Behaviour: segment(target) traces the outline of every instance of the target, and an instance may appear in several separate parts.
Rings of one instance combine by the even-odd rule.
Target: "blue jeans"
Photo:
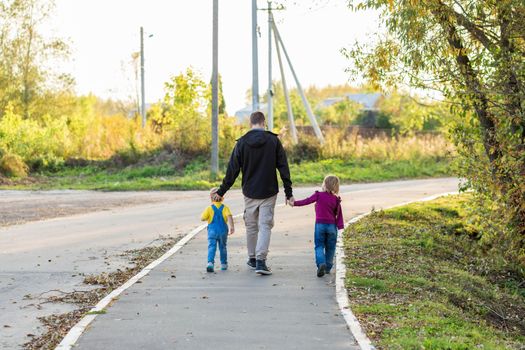
[[[337,228],[335,224],[327,224],[315,223],[315,237],[314,235],[315,243],[315,251],[316,263],[317,267],[322,264],[326,264],[327,271],[330,271],[333,266],[333,261],[335,253],[337,238]]]
[[[227,232],[222,234],[218,234],[212,231],[213,230],[208,230],[208,262],[214,263],[216,253],[217,245],[219,246],[220,258],[221,264],[227,264],[227,236],[228,238]]]

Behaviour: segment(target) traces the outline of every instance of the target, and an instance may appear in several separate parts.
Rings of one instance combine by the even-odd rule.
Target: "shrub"
[[[298,143],[294,145],[286,144],[287,151],[287,155],[290,161],[294,163],[299,163],[302,161],[316,161],[321,159],[322,151],[322,147],[318,140],[314,137],[310,136],[306,136],[302,135],[304,136],[300,138]]]
[[[11,177],[26,177],[28,172],[28,167],[20,156],[13,154],[4,154],[0,159],[0,172],[5,175]]]

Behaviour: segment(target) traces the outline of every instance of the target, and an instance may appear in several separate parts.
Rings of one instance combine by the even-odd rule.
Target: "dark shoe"
[[[267,266],[265,260],[256,260],[256,271],[254,271],[258,274],[265,275],[271,275],[272,273],[271,269],[268,267]]]
[[[317,270],[317,277],[323,277],[325,275],[326,269],[326,264],[320,264]]]
[[[252,269],[256,269],[256,259],[254,258],[249,258],[248,262],[247,260],[247,265]]]
[[[210,261],[207,265],[206,271],[209,273],[213,273],[214,271],[214,264],[211,262]]]

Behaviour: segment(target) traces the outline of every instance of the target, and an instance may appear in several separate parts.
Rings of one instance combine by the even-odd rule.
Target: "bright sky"
[[[139,50],[139,27],[143,25],[146,33],[154,36],[145,39],[146,65],[146,101],[155,102],[164,97],[163,84],[172,76],[184,71],[189,65],[201,73],[203,79],[209,82],[211,75],[212,51],[212,0],[56,0],[57,7],[52,22],[53,34],[69,39],[72,51],[71,62],[62,68],[76,77],[77,93],[84,94],[91,92],[104,98],[133,99],[136,93],[135,77],[130,55]],[[347,83],[349,75],[343,71],[350,63],[340,52],[341,47],[349,47],[357,40],[364,41],[370,33],[377,31],[376,16],[372,13],[355,13],[346,8],[346,0],[303,0],[301,5],[291,5],[284,11],[275,12],[275,17],[282,37],[303,87],[314,85],[321,86]],[[227,111],[231,114],[246,105],[246,92],[251,86],[251,0],[224,0],[219,2],[219,71],[222,75]],[[260,96],[267,90],[268,73],[267,66],[267,13],[259,10],[258,21],[261,35],[259,39],[259,62]],[[274,79],[281,79],[274,47],[273,68]],[[258,6],[264,9],[267,5],[266,1],[258,0]],[[293,86],[291,73],[287,71],[287,81]]]

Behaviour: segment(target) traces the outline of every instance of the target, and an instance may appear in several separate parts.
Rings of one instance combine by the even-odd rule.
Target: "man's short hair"
[[[263,113],[259,111],[254,111],[250,116],[250,124],[253,125],[263,125],[265,121],[265,117]]]

